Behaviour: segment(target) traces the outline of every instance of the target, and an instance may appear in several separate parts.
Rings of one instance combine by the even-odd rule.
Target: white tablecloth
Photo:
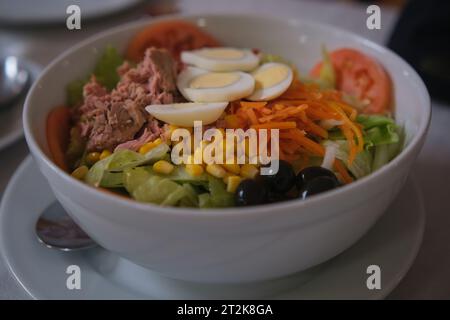
[[[427,216],[427,224],[423,244],[416,261],[407,275],[389,297],[396,299],[450,299],[450,293],[450,198],[447,183],[450,177],[450,107],[433,101],[433,113],[431,129],[424,148],[421,153],[414,168],[413,173],[421,185],[426,204]],[[181,0],[179,1],[166,1],[176,5],[181,13],[218,13],[245,12],[257,14],[310,19],[332,24],[360,34],[378,43],[385,43],[395,23],[397,12],[391,8],[382,8],[382,30],[368,30],[365,25],[366,17],[365,6],[358,6],[336,1],[266,0]],[[60,26],[40,28],[0,28],[0,55],[6,52],[24,56],[45,65],[60,52],[87,36],[114,25],[133,20],[144,15],[139,8],[125,13],[84,23],[81,31],[67,31],[63,22]],[[0,152],[1,167],[0,176],[0,194],[4,190],[12,173],[29,152],[23,140]],[[16,283],[0,260],[0,299],[26,298],[25,293]]]

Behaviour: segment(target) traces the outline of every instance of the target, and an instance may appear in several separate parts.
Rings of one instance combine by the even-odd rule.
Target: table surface
[[[418,158],[412,173],[420,183],[424,196],[427,215],[427,221],[423,244],[416,260],[407,275],[390,295],[389,299],[450,299],[450,293],[450,208],[450,198],[445,184],[450,176],[450,137],[448,133],[450,120],[450,106],[433,101],[433,113],[430,131],[423,149]],[[283,0],[184,0],[174,1],[168,0],[156,8],[160,11],[171,10],[175,7],[179,13],[247,13],[295,18],[305,18],[331,24],[350,30],[378,43],[386,43],[398,15],[395,8],[382,8],[381,18],[382,24],[381,30],[368,30],[365,25],[366,17],[366,7],[342,2],[331,1]],[[145,17],[150,5],[155,10],[155,1],[150,1],[119,14],[82,23],[82,31],[68,31],[63,24],[36,28],[30,27],[1,27],[0,32],[0,42],[1,54],[8,53],[26,57],[45,66],[57,55],[73,44],[90,35],[115,25]],[[23,139],[4,150],[0,151],[1,168],[0,175],[0,194],[4,191],[11,176],[29,152]],[[0,261],[0,299],[17,299],[26,298],[25,294]]]

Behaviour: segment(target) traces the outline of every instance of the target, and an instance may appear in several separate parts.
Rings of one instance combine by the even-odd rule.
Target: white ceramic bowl
[[[394,53],[365,39],[334,27],[298,20],[285,20],[243,15],[206,15],[181,17],[197,23],[229,46],[256,48],[286,57],[294,62],[303,70],[309,70],[320,58],[320,46],[325,43],[329,49],[341,47],[354,47],[378,59],[390,73],[394,86],[397,121],[404,125],[407,135],[406,147],[393,161],[374,173],[351,184],[303,201],[293,201],[261,206],[215,210],[199,210],[161,207],[125,199],[97,190],[74,179],[55,165],[50,158],[45,133],[46,116],[51,109],[64,103],[66,84],[89,73],[104,47],[111,44],[120,50],[124,49],[131,36],[144,26],[163,19],[154,19],[121,26],[89,39],[66,51],[46,68],[28,94],[23,117],[26,139],[35,160],[54,191],[57,198],[81,227],[103,247],[144,266],[171,277],[187,280],[207,282],[245,282],[275,278],[303,270],[326,261],[355,243],[380,217],[401,188],[424,141],[430,119],[430,99],[424,84],[413,69]]]

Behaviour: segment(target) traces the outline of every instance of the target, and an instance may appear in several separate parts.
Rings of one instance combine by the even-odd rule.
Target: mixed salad
[[[53,109],[47,119],[47,137],[50,151],[56,164],[87,184],[141,201],[167,206],[210,208],[254,205],[307,197],[350,183],[367,175],[387,163],[398,154],[402,145],[402,133],[392,116],[392,88],[389,76],[378,62],[358,50],[345,48],[329,52],[324,48],[318,62],[308,74],[299,72],[294,65],[282,57],[258,50],[226,47],[213,37],[191,23],[177,20],[152,25],[142,30],[131,39],[124,56],[111,46],[107,47],[90,74],[84,79],[76,79],[67,86],[67,105]],[[173,161],[172,152],[180,142],[173,138],[174,132],[181,128],[189,135],[194,135],[194,123],[201,121],[200,132],[213,129],[222,134],[231,129],[278,130],[277,152],[278,170],[262,176],[261,169],[271,164],[249,160],[249,138],[240,141],[245,151],[242,162],[208,163],[194,160],[196,152],[207,147],[214,139],[193,147],[183,163]],[[220,148],[230,152],[223,140]],[[267,146],[276,143],[268,139]]]

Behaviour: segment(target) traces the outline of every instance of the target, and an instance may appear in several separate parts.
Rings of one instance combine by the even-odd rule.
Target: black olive
[[[292,197],[286,194],[271,192],[269,192],[268,197],[268,202],[271,203],[285,201],[292,199],[293,199]]]
[[[237,206],[245,206],[263,204],[268,202],[268,190],[267,186],[262,179],[246,179],[241,182],[237,188],[235,194],[235,202]]]
[[[279,167],[277,172],[267,175],[262,176],[267,182],[269,186],[270,190],[276,193],[283,193],[287,192],[294,186],[296,178],[295,173],[292,167],[288,162],[279,159]]]
[[[318,166],[313,166],[305,168],[298,173],[296,179],[296,185],[299,190],[301,190],[305,184],[314,179],[318,177],[328,177],[333,178],[338,184],[338,181],[334,173],[331,171],[325,168]]]
[[[339,186],[339,184],[336,178],[334,178],[327,176],[320,176],[308,181],[304,184],[304,185],[300,190],[300,197],[303,199],[312,195],[316,194],[333,189]]]

